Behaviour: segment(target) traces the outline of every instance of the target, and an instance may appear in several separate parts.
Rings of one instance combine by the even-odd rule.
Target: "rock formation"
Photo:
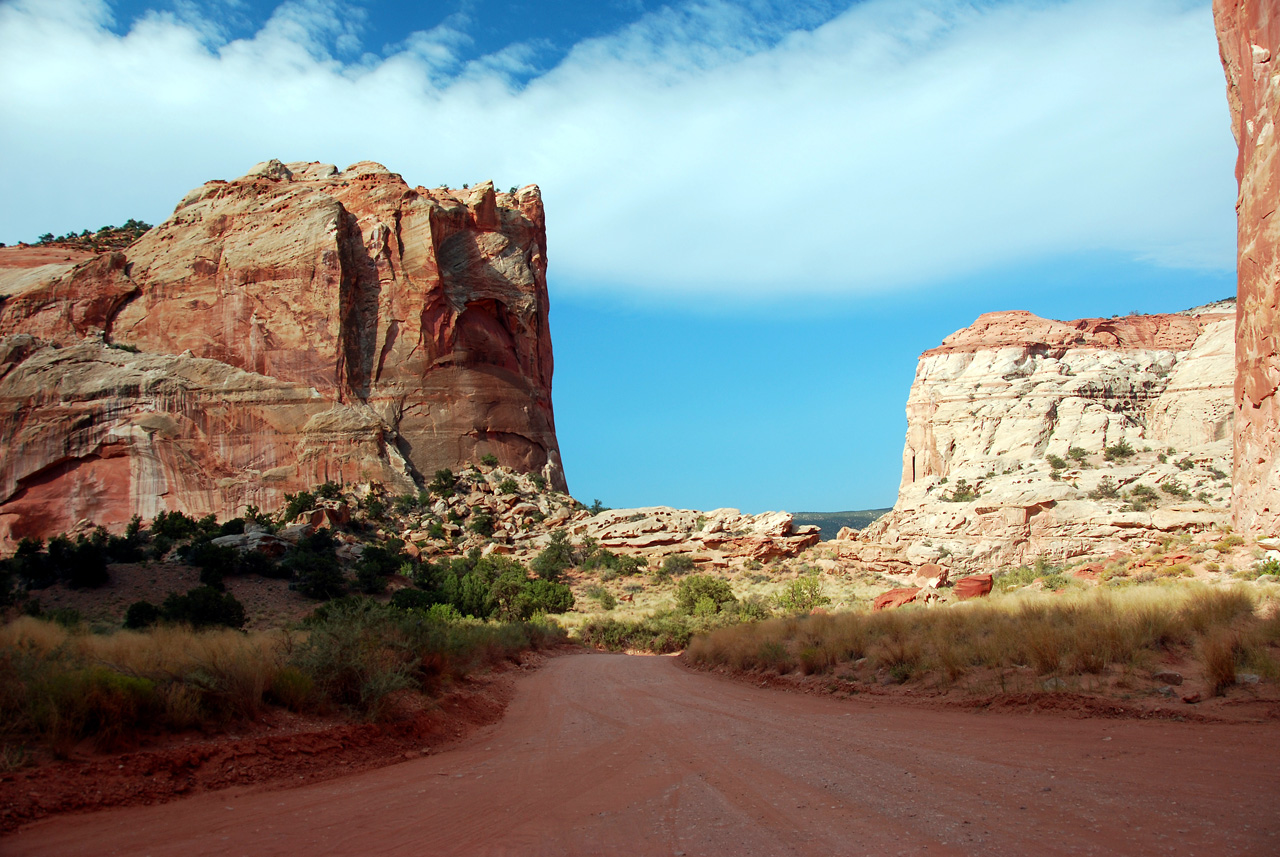
[[[231,517],[250,505],[272,510],[285,495],[326,482],[379,482],[394,490],[408,490],[425,475],[491,454],[517,471],[539,471],[554,488],[565,489],[551,406],[552,352],[547,320],[545,225],[539,189],[534,185],[498,194],[490,183],[463,190],[413,188],[380,165],[362,161],[341,172],[331,165],[270,161],[233,182],[212,181],[186,195],[171,217],[124,251],[91,254],[27,247],[0,250],[0,540],[65,531],[83,519],[111,525],[166,509]]]
[[[1280,403],[1276,395],[1280,380],[1280,219],[1275,213],[1280,203],[1280,154],[1276,124],[1280,117],[1280,12],[1274,0],[1214,0],[1213,9],[1226,79],[1233,131],[1237,144],[1238,289],[1239,315],[1236,333],[1237,373],[1235,395],[1235,463],[1233,511],[1238,529],[1258,535],[1280,534]]]
[[[1227,522],[1231,457],[1234,304],[1229,301],[1181,314],[1058,322],[1021,312],[991,312],[922,355],[907,404],[908,426],[899,496],[894,510],[859,533],[847,533],[839,543],[843,554],[890,572],[933,561],[973,568],[1028,562],[1040,555],[1063,557],[1108,552],[1170,533]]]

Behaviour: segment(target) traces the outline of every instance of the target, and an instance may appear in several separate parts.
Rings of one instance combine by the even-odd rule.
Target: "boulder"
[[[962,600],[978,597],[983,597],[989,594],[993,588],[993,576],[989,574],[973,575],[958,579],[953,588],[953,592],[956,597]]]
[[[917,588],[894,588],[880,595],[873,601],[873,610],[877,611],[896,608],[915,601],[921,590]]]

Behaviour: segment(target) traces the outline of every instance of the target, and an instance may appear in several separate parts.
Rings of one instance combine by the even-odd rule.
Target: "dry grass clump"
[[[903,682],[927,676],[947,685],[978,669],[1030,668],[1039,676],[1101,675],[1110,668],[1137,669],[1147,667],[1163,654],[1179,649],[1198,654],[1217,693],[1236,680],[1235,666],[1248,663],[1264,675],[1277,673],[1273,648],[1280,639],[1280,619],[1274,609],[1267,613],[1246,590],[1184,585],[994,598],[942,608],[908,608],[882,613],[857,612],[773,620],[722,629],[693,639],[686,653],[692,663],[784,672],[797,667],[806,674],[833,672],[842,663],[871,669],[884,680]]]
[[[42,740],[59,756],[86,738],[107,749],[127,742],[140,733],[206,727],[257,718],[265,706],[276,705],[296,710],[348,710],[373,719],[388,715],[400,692],[431,692],[442,682],[564,640],[564,633],[556,626],[530,623],[442,622],[418,611],[403,611],[362,600],[327,605],[304,632],[277,631],[247,634],[230,630],[195,631],[182,626],[94,635],[24,616],[0,628],[0,762],[15,755],[13,746]]]

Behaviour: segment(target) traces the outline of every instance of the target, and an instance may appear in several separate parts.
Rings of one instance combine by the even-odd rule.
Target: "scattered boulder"
[[[917,588],[896,588],[883,593],[876,598],[873,604],[873,610],[878,611],[888,609],[894,609],[915,601],[921,590]]]
[[[957,598],[964,600],[977,597],[984,597],[992,591],[994,583],[993,575],[989,574],[973,575],[962,578],[956,582],[953,591]]]

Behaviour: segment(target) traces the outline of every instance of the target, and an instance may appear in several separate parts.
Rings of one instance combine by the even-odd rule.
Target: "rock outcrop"
[[[0,248],[0,540],[62,532],[83,519],[109,525],[166,510],[231,517],[250,505],[272,510],[290,493],[324,482],[373,482],[406,491],[441,467],[457,467],[490,453],[515,470],[539,472],[553,488],[566,489],[551,412],[552,352],[547,317],[545,220],[538,187],[498,194],[490,183],[463,190],[413,188],[380,165],[363,162],[341,171],[330,165],[270,161],[233,182],[212,181],[186,195],[171,217],[125,250],[94,255],[37,248]]]
[[[1044,554],[1060,558],[1111,551],[1168,534],[1227,522],[1231,457],[1234,304],[1229,301],[1180,314],[1058,322],[1021,312],[990,313],[922,355],[907,404],[908,425],[899,495],[893,512],[838,542],[843,554],[889,572],[936,561],[969,569],[1018,564]]]
[[[1239,316],[1236,332],[1237,376],[1235,394],[1235,464],[1233,510],[1237,528],[1256,535],[1280,534],[1280,400],[1276,397],[1280,381],[1280,217],[1275,215],[1280,202],[1280,153],[1276,124],[1280,116],[1280,9],[1273,0],[1214,0],[1213,9],[1227,85],[1233,132],[1238,146],[1238,286]]]

